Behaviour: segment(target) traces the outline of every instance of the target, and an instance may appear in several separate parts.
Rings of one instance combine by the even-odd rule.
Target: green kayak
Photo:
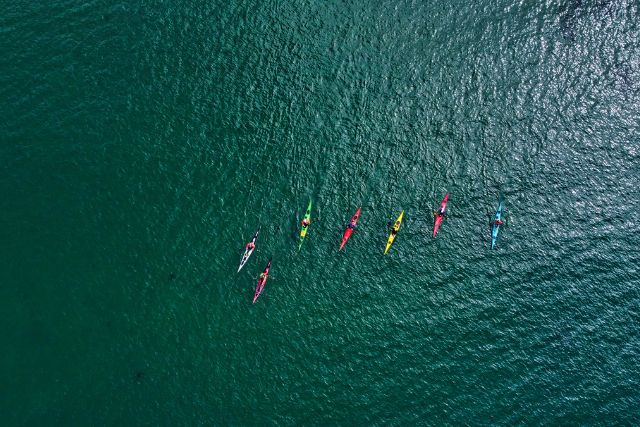
[[[311,222],[311,214],[312,202],[310,199],[304,218],[302,222],[302,226],[300,234],[300,239],[299,250],[300,250],[307,233],[308,228]]]

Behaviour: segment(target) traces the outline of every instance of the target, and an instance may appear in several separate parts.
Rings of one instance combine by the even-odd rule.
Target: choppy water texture
[[[636,1],[303,1],[87,1],[5,2],[0,6],[0,137],[1,242],[0,267],[1,412],[4,425],[283,425],[640,424],[639,164],[640,116],[640,4]],[[506,220],[495,251],[490,251],[489,221],[501,193],[506,197]],[[432,211],[448,190],[450,215],[435,239],[431,239]],[[314,199],[313,222],[300,254],[295,237],[309,198]],[[243,247],[259,225],[263,227],[256,252],[240,274],[235,274]],[[337,252],[344,225],[361,205],[360,228],[341,253]],[[382,257],[389,225],[404,208],[406,220],[389,254]],[[251,305],[256,278],[272,255],[271,279],[255,305]]]

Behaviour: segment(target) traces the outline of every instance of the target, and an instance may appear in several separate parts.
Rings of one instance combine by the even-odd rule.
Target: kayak
[[[435,237],[441,225],[442,221],[444,217],[444,212],[448,201],[449,195],[447,192],[445,196],[441,203],[439,211],[442,211],[443,213],[442,215],[436,213],[433,231],[433,237]]]
[[[302,228],[300,234],[300,239],[299,250],[300,250],[307,233],[307,230],[309,226],[302,226]],[[308,207],[305,214],[304,218],[310,221],[311,219],[311,215],[312,201],[310,200]]]
[[[254,304],[262,291],[267,281],[269,273],[269,271],[271,263],[271,257],[265,269],[258,280],[255,293],[254,296],[253,302]]]
[[[344,232],[341,244],[339,250],[341,250],[344,246],[347,241],[350,237],[353,231],[353,228],[349,227],[348,226]],[[358,208],[358,209],[351,219],[350,224],[351,225],[352,223],[355,228],[355,226],[359,218],[361,210],[361,208]]]
[[[502,198],[501,198],[496,212],[495,215],[494,222],[492,222],[492,232],[491,249],[494,249],[497,239],[500,225],[496,224],[495,221],[497,221],[501,220],[504,202]]]
[[[260,228],[259,228],[254,235],[251,241],[250,241],[254,246],[254,247],[250,249],[245,246],[245,251],[240,262],[239,269],[238,267],[238,272],[242,269],[255,249],[255,244],[259,234],[260,230]]]
[[[400,228],[402,222],[404,211],[402,211],[395,223],[389,236],[384,253],[386,255],[396,236],[396,234]]]

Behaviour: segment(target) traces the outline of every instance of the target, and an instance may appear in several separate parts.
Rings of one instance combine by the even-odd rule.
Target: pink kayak
[[[448,200],[449,195],[447,192],[445,196],[441,203],[440,208],[436,214],[433,232],[433,237],[435,237],[441,225]]]
[[[347,241],[350,237],[356,225],[360,215],[361,209],[362,208],[358,208],[358,209],[352,218],[349,225],[345,231],[344,232],[339,251],[343,248]]]
[[[265,285],[268,278],[270,266],[271,264],[271,259],[270,259],[265,269],[262,274],[261,274],[257,284],[256,289],[254,296],[253,302],[254,304],[262,291]]]

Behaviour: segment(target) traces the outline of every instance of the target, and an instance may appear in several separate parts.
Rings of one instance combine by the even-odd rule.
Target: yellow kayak
[[[402,211],[395,223],[389,236],[386,247],[384,252],[385,256],[394,241],[395,238],[397,233],[400,228],[402,222],[404,211]]]

